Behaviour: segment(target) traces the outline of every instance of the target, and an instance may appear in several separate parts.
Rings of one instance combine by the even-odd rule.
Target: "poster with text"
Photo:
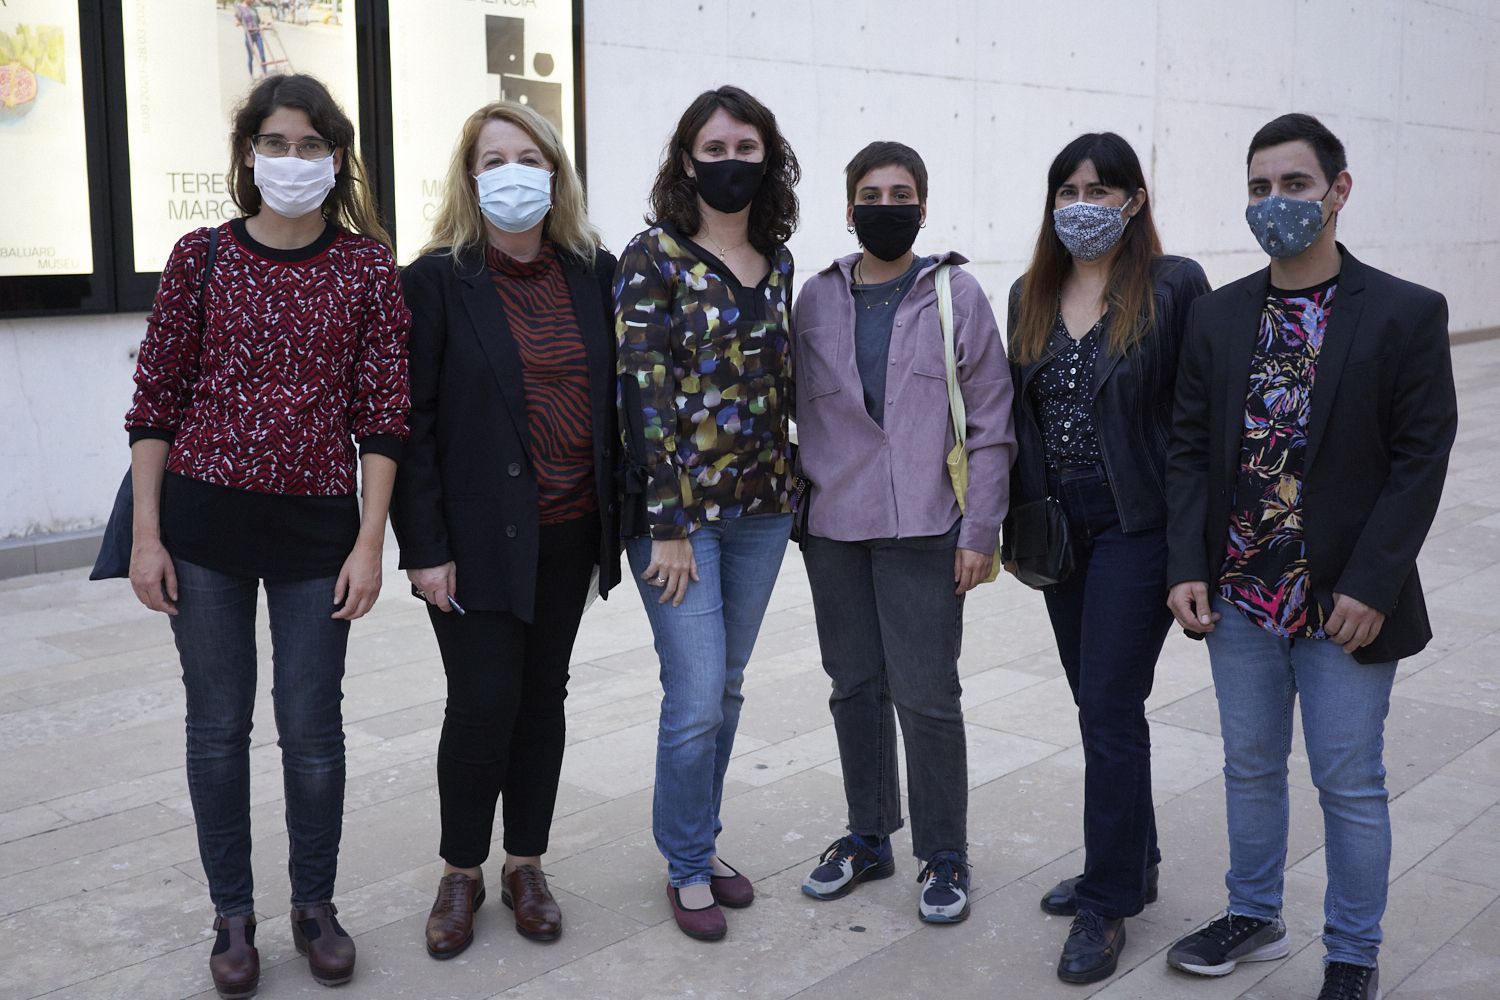
[[[502,98],[534,107],[558,128],[570,157],[575,157],[575,120],[574,9],[572,0],[389,0],[390,18],[395,215],[398,261],[408,263],[428,240],[452,153],[464,120],[482,105]]]
[[[354,0],[269,0],[257,3],[222,0],[123,0],[122,12],[135,270],[142,272],[160,271],[177,239],[194,228],[216,224],[239,214],[230,196],[227,178],[232,113],[251,88],[270,74],[307,73],[323,81],[350,119],[358,119],[358,84]]]
[[[94,271],[79,23],[76,5],[55,0],[5,0],[0,5],[0,276],[90,274]]]

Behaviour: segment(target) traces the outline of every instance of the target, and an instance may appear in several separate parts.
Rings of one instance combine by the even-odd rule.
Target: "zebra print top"
[[[565,275],[553,244],[544,241],[540,254],[530,261],[521,262],[494,248],[486,247],[486,261],[512,337],[521,356],[531,455],[537,481],[539,524],[560,524],[597,510],[593,470],[592,420],[585,346]]]

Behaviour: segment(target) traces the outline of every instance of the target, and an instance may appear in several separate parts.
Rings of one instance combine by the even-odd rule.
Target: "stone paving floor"
[[[731,936],[716,945],[691,942],[673,927],[648,826],[658,690],[649,630],[632,589],[590,610],[577,643],[569,700],[569,743],[547,868],[566,917],[563,939],[541,946],[518,937],[498,900],[480,912],[475,946],[441,965],[426,957],[421,934],[439,870],[434,760],[445,685],[428,624],[388,557],[386,597],[353,631],[345,690],[349,780],[338,904],[361,949],[356,979],[334,995],[356,998],[864,998],[911,997],[1312,998],[1320,982],[1321,819],[1298,738],[1285,904],[1294,954],[1211,981],[1177,974],[1163,963],[1168,944],[1222,907],[1226,852],[1216,708],[1203,646],[1173,635],[1163,653],[1151,702],[1155,787],[1164,858],[1160,901],[1132,921],[1119,974],[1095,987],[1064,987],[1052,971],[1069,922],[1038,910],[1040,892],[1081,867],[1081,755],[1075,717],[1039,597],[1009,580],[980,589],[969,601],[962,667],[969,738],[974,915],[959,927],[923,927],[917,920],[909,833],[897,836],[900,877],[869,885],[843,900],[818,905],[798,892],[804,871],[841,828],[842,790],[805,573],[791,549],[745,683],[747,699],[724,805],[723,855],[757,880],[757,904],[730,914]],[[212,915],[197,854],[183,770],[182,694],[167,622],[139,608],[124,582],[91,584],[75,571],[0,582],[0,998],[167,998],[213,996],[206,970]],[[1420,562],[1438,635],[1426,652],[1401,664],[1385,737],[1395,844],[1382,973],[1388,998],[1494,998],[1500,994],[1500,607],[1500,340],[1455,348],[1463,425],[1441,512]],[[262,689],[252,762],[263,998],[324,996],[290,946],[286,842],[262,620]]]

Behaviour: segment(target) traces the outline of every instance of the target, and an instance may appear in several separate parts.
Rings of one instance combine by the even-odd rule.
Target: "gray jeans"
[[[810,536],[805,553],[824,668],[832,680],[830,707],[839,744],[851,833],[880,838],[903,826],[895,740],[897,712],[904,737],[915,856],[924,861],[940,850],[966,853],[967,763],[957,659],[962,623],[962,598],[953,592],[957,528],[942,536],[849,542]]]

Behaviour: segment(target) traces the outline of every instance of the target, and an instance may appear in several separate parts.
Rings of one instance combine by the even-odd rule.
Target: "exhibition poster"
[[[428,240],[455,142],[465,119],[483,104],[500,98],[533,106],[558,128],[570,156],[576,159],[575,128],[574,6],[572,0],[389,0],[394,195],[398,261],[408,263]]]
[[[359,120],[355,0],[273,0],[257,3],[222,0],[122,0],[125,88],[135,271],[159,272],[178,238],[196,227],[215,225],[238,214],[227,183],[231,114],[249,90],[269,74],[307,73],[321,79],[352,120]]]
[[[94,271],[79,18],[76,5],[55,0],[5,0],[0,5],[0,166],[0,276],[89,275]]]

